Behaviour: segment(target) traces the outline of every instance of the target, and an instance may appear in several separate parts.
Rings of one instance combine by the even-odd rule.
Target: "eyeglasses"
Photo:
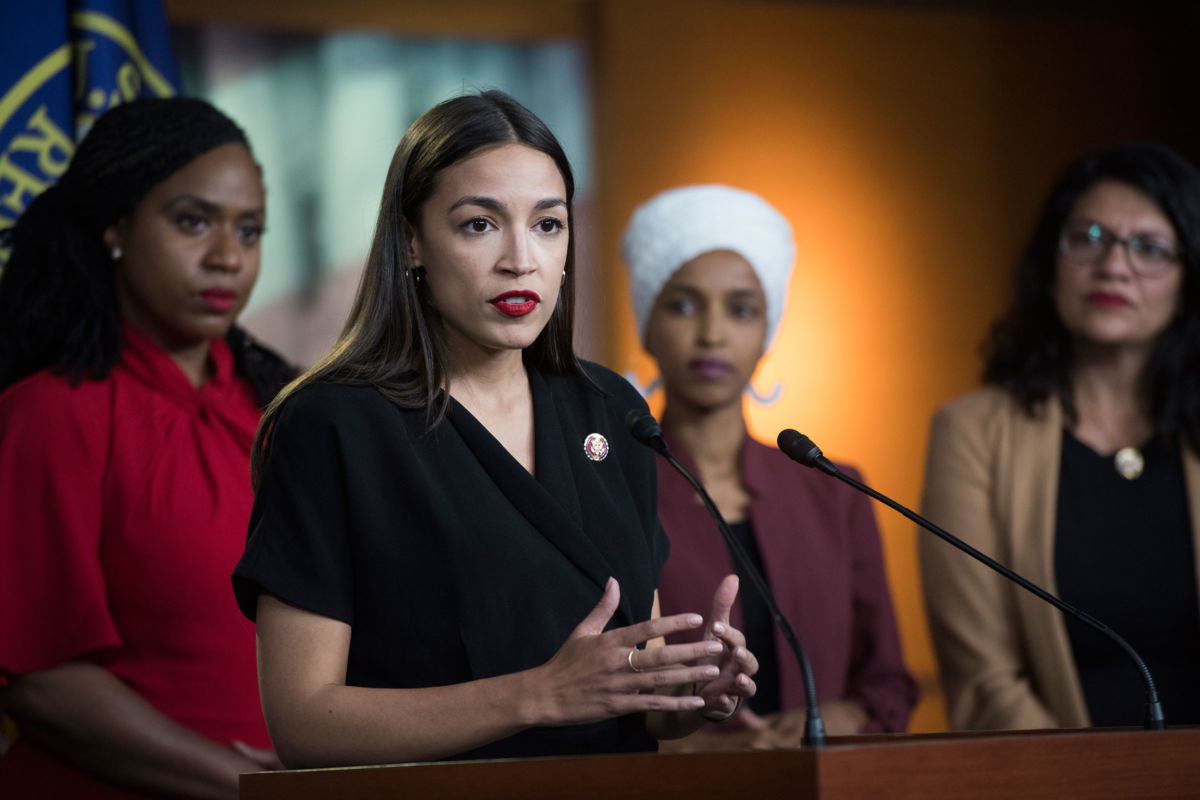
[[[1081,265],[1092,265],[1107,257],[1112,247],[1118,244],[1124,247],[1129,265],[1134,272],[1143,277],[1157,277],[1163,275],[1180,261],[1181,255],[1175,244],[1162,238],[1147,234],[1136,234],[1124,239],[1098,222],[1080,221],[1067,224],[1060,237],[1059,249],[1068,261]]]

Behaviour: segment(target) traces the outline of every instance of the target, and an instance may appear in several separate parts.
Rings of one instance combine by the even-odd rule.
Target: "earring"
[[[120,247],[114,247],[111,252],[111,259],[114,261],[118,261],[123,257],[123,252]]]
[[[752,400],[760,405],[772,405],[780,398],[783,392],[783,387],[781,383],[776,383],[770,392],[766,394],[762,394],[754,387],[752,383],[748,383],[745,390],[745,394]]]

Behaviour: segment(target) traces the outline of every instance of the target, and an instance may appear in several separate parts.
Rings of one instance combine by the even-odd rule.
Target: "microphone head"
[[[625,423],[631,434],[637,441],[653,449],[663,455],[667,455],[667,446],[663,436],[661,427],[654,417],[641,409],[635,408],[628,411],[625,417]]]
[[[823,455],[821,449],[808,437],[792,429],[785,429],[777,436],[777,444],[780,450],[795,461],[809,467],[819,468]]]

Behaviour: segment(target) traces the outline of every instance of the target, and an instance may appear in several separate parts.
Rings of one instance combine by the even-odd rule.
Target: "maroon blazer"
[[[765,577],[811,661],[819,701],[845,698],[862,704],[871,718],[866,731],[904,731],[917,698],[917,687],[904,666],[875,520],[867,498],[843,483],[791,462],[785,455],[746,436],[742,451],[742,477],[751,498],[749,516],[764,565]],[[712,594],[722,577],[734,571],[729,551],[715,524],[690,486],[664,459],[658,459],[659,516],[672,545],[659,585],[661,615],[709,611]],[[802,708],[805,704],[801,672],[788,644],[776,629],[782,709]],[[673,453],[689,470],[696,471],[689,452],[666,432]],[[731,622],[741,628],[740,601],[734,605]],[[693,633],[671,638],[674,642],[695,639]],[[852,468],[838,467],[857,478]],[[747,584],[740,591],[754,591]]]

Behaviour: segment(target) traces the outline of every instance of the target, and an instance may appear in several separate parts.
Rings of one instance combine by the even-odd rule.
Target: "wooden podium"
[[[886,798],[890,800],[972,798],[1045,798],[1052,800],[1090,798],[1200,798],[1200,728],[1156,732],[1127,729],[877,736],[833,738],[820,750],[692,754],[684,755],[646,754],[396,765],[247,774],[241,777],[240,790],[242,800],[306,800],[320,798],[401,798],[420,800],[575,798],[602,800],[683,797],[689,800],[742,798]]]

